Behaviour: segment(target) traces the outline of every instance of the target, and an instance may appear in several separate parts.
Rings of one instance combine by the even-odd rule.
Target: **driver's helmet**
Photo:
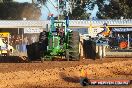
[[[107,23],[104,23],[103,26],[107,26]]]

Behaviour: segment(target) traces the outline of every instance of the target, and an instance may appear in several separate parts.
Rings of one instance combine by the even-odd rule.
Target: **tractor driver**
[[[59,32],[60,38],[60,44],[63,44],[64,36],[64,28],[62,27]]]
[[[107,23],[104,23],[103,26],[104,26],[103,29],[105,29],[101,32],[97,34],[98,38],[98,41],[102,40],[101,41],[103,40],[101,39],[105,39],[103,38],[108,39],[110,36],[111,32],[108,26],[107,27]]]
[[[59,36],[60,27],[56,27],[57,36],[58,34]]]
[[[109,37],[109,36],[111,33],[110,29],[108,28],[107,23],[104,23],[103,26],[104,26],[103,28],[104,30],[96,35],[101,38],[102,36],[102,38]]]

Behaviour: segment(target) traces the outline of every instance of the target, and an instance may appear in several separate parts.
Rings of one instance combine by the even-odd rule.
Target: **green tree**
[[[32,4],[28,3],[23,3],[12,2],[8,3],[0,3],[0,11],[1,15],[0,13],[0,19],[5,20],[18,20],[19,18],[19,20],[24,18],[31,19],[39,19],[39,18],[41,14],[40,8],[38,8]]]
[[[109,18],[114,19],[121,19],[119,18],[124,17],[126,19],[131,19],[132,17],[132,9],[131,4],[132,6],[132,0],[109,0],[109,4],[105,4],[104,1],[106,0],[97,0],[96,2],[97,6],[98,4],[99,10],[97,13],[97,17],[101,19],[111,19]]]
[[[64,6],[64,7],[62,6],[60,7],[62,13],[64,14],[62,15],[63,14],[59,14],[59,19],[64,19],[67,14],[67,11],[66,11],[62,9],[61,8],[64,8],[65,6],[65,2],[68,1],[70,4],[71,2],[71,5],[72,13],[69,13],[69,16],[72,21],[72,19],[79,20],[84,20],[89,18],[90,14],[91,13],[87,13],[87,8],[92,9],[93,9],[94,6],[90,5],[91,1],[91,0],[64,0],[64,4],[63,2]],[[39,4],[44,5],[45,5],[45,4],[47,0],[37,0],[37,2],[36,2],[33,0],[32,1],[33,3],[39,5]],[[58,19],[58,17],[57,17],[54,19]],[[49,0],[50,2],[52,1],[50,0]],[[58,0],[55,1],[57,2]],[[61,5],[61,2],[60,3]]]
[[[126,19],[132,19],[132,0],[70,0],[75,4],[72,4],[72,8],[73,8],[72,14],[69,14],[71,20],[72,19],[85,19],[89,18],[90,14],[85,11],[89,10],[93,10],[94,7],[97,3],[97,5],[99,9],[99,11],[97,13],[97,17],[100,19],[120,19],[122,17]],[[106,4],[106,2],[108,3],[109,1],[109,4]]]
[[[69,13],[69,16],[71,20],[85,20],[89,18],[90,14],[91,13],[87,13],[88,4],[89,6],[90,4],[90,0],[74,0],[70,3],[73,3],[70,5],[72,5],[71,9],[72,7],[72,13]]]
[[[0,3],[8,3],[14,1],[12,0],[0,0]]]
[[[41,8],[42,5],[46,5],[44,4],[48,1],[46,0],[32,0],[32,4],[34,4],[36,6]]]

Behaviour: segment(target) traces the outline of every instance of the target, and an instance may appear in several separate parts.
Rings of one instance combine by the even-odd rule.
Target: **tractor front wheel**
[[[69,59],[72,60],[80,60],[79,47],[79,40],[80,42],[79,32],[75,31],[73,31],[69,33],[68,43],[70,44],[68,45],[69,51]]]

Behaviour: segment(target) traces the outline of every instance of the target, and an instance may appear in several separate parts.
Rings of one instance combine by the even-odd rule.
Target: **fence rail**
[[[89,24],[92,23],[92,26],[100,26],[104,24],[105,23],[109,24],[107,25],[116,26],[120,26],[118,25],[123,26],[127,26],[132,27],[132,19],[118,19],[120,20],[116,19],[112,19],[108,20],[92,20],[90,23],[90,20],[71,20],[69,21],[70,27],[81,27],[79,26],[83,27],[87,27],[91,25]],[[22,28],[33,27],[42,28],[46,28],[46,24],[49,24],[50,26],[50,21],[43,21],[39,20],[41,21],[33,20],[0,20],[0,28]],[[64,21],[63,19],[62,21]]]

